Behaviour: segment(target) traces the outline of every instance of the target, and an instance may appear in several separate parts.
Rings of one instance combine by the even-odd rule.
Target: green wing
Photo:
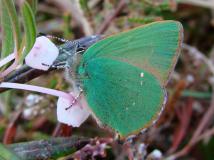
[[[90,61],[95,58],[102,57],[109,58],[131,64],[139,68],[146,70],[151,73],[158,78],[162,85],[166,84],[170,73],[173,70],[180,52],[180,48],[181,42],[183,38],[183,30],[182,26],[179,22],[173,21],[165,21],[161,22],[157,22],[146,25],[115,35],[109,37],[105,39],[98,42],[87,50],[83,57],[83,63],[87,64]]]
[[[179,49],[181,44],[182,27],[180,23],[171,21],[165,22],[158,22],[131,30],[105,39],[97,43],[88,49],[84,55],[79,67],[78,70],[79,75],[83,78],[82,83],[85,96],[91,109],[95,115],[101,122],[117,131],[120,135],[125,136],[138,131],[150,123],[156,117],[162,106],[164,101],[164,90],[163,88],[166,83],[169,73],[172,71],[178,56]]]

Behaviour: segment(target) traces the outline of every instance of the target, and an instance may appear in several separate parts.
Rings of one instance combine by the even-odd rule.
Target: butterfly
[[[181,23],[176,21],[161,21],[145,25],[114,35],[108,37],[94,44],[85,51],[75,71],[80,79],[79,79],[83,94],[87,102],[90,109],[95,117],[100,123],[117,132],[120,136],[125,137],[136,133],[155,122],[165,103],[165,89],[166,85],[178,59],[181,50],[181,46],[183,38],[183,28]]]

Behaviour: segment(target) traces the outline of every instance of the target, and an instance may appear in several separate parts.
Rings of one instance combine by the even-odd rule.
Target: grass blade
[[[3,160],[21,160],[21,159],[8,149],[2,144],[0,142],[0,159]]]
[[[27,0],[27,1],[31,7],[34,14],[35,16],[37,9],[38,5],[37,7],[38,4],[38,0]]]
[[[2,36],[2,43],[1,58],[3,58],[7,56],[11,53],[13,52],[14,46],[13,35],[13,31],[11,26],[12,26],[11,22],[9,18],[9,15],[3,3],[2,4],[2,0],[0,0],[0,10],[1,20]]]
[[[30,6],[28,2],[26,1],[25,1],[22,6],[21,8],[21,12],[23,17],[23,22],[25,33],[25,49],[23,55],[22,53],[21,61],[23,60],[27,53],[29,53],[29,52],[33,46],[35,42],[36,36],[36,26],[35,17],[33,11]]]
[[[19,23],[17,14],[13,0],[2,0],[2,5],[4,5],[7,11],[7,13],[9,16],[9,17],[11,24],[13,32],[12,32],[13,34],[15,47],[17,51],[20,49],[21,43],[21,32],[20,25]]]

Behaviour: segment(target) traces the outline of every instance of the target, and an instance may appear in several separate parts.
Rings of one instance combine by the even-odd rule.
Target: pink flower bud
[[[71,125],[74,127],[78,127],[87,119],[90,114],[90,112],[87,107],[87,106],[82,97],[79,97],[76,102],[72,105],[73,99],[69,99],[61,97],[59,97],[57,104],[57,117],[59,122],[64,123],[70,125]],[[68,108],[69,106],[69,110]]]
[[[33,47],[26,57],[25,56],[25,61],[27,65],[33,68],[43,70],[48,70],[49,68],[53,63],[57,57],[59,53],[59,51],[58,49],[53,42],[50,41],[47,37],[43,36],[37,38],[35,43]]]

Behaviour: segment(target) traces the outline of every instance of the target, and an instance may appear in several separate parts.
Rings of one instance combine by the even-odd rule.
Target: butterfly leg
[[[81,94],[83,91],[79,86],[79,92],[77,96],[75,97],[74,97],[73,101],[72,101],[70,106],[64,109],[66,110],[70,109],[79,99],[81,95]]]
[[[52,68],[57,69],[62,69],[69,68],[68,64],[65,62],[60,62],[56,64],[54,64],[50,67]]]

